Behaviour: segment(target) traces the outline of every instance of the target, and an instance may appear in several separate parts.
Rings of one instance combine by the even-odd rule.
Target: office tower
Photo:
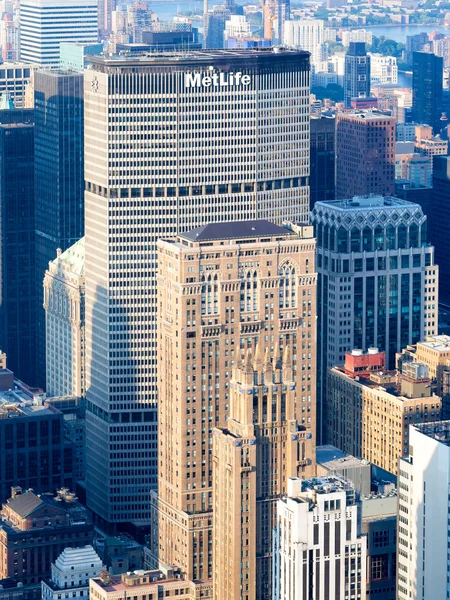
[[[56,258],[50,262],[44,280],[45,339],[46,351],[46,389],[48,396],[66,396],[85,397],[85,321],[84,317],[85,309],[84,252],[84,237],[64,252],[58,249]]]
[[[36,307],[34,233],[35,228],[34,209],[34,161],[33,142],[34,130],[32,110],[0,110],[0,348],[7,353],[10,366],[20,378],[33,385],[36,383],[35,357],[36,337]]]
[[[360,349],[346,354],[344,366],[331,368],[328,374],[325,412],[326,416],[326,442],[335,445],[344,451],[362,457],[377,467],[397,476],[398,457],[408,455],[408,425],[412,422],[428,422],[440,419],[442,408],[441,398],[431,391],[431,381],[427,364],[416,362],[403,362],[401,371],[386,370],[384,363],[384,354],[374,348],[364,355]]]
[[[435,134],[441,130],[440,119],[442,115],[443,87],[443,58],[424,52],[413,52],[413,100],[412,113],[413,121],[420,124],[426,124],[431,126]]]
[[[138,570],[117,575],[113,575],[107,571],[102,572],[99,577],[90,580],[90,597],[100,600],[114,600],[126,594],[132,595],[135,600],[155,600],[162,597],[171,596],[176,596],[178,600],[197,600],[203,597],[213,597],[213,582],[198,582],[186,581],[183,577],[181,570],[167,565],[163,565],[157,570]]]
[[[367,586],[366,590],[368,597],[374,596],[378,600],[396,600],[396,583],[397,517],[397,492],[394,487],[395,483],[377,485],[376,490],[367,497],[361,499],[362,534],[366,536],[367,542]]]
[[[325,425],[321,410],[327,368],[343,363],[347,351],[356,348],[366,350],[371,347],[377,347],[387,352],[387,365],[393,368],[396,352],[427,335],[437,334],[437,287],[438,269],[434,262],[434,248],[427,245],[427,219],[420,206],[399,199],[373,196],[355,198],[346,201],[318,202],[311,213],[317,239],[318,303],[318,383],[319,389],[318,418],[319,428]]]
[[[424,213],[430,220],[431,214],[431,207],[433,190],[431,186],[424,186],[413,181],[402,179],[396,179],[395,186],[395,197],[400,198],[406,201],[418,204],[421,206]]]
[[[448,226],[450,215],[450,210],[448,199],[450,196],[450,158],[446,156],[435,156],[433,159],[433,182],[432,201],[430,215],[430,231],[432,231],[432,239],[435,246],[436,254],[436,260],[440,261],[441,268],[439,282],[440,301],[447,305],[450,305],[450,266],[448,263],[448,258],[450,251],[450,230]]]
[[[83,596],[89,598],[89,579],[98,577],[105,568],[101,560],[91,545],[87,545],[83,547],[75,548],[69,547],[64,549],[57,559],[51,566],[51,575],[48,581],[42,581],[42,600],[60,600],[69,587],[72,597],[78,598]]]
[[[152,51],[155,50],[166,52],[180,51],[184,50],[188,51],[193,50],[201,50],[202,46],[198,39],[198,31],[195,27],[188,30],[179,30],[174,28],[173,32],[169,30],[159,31],[146,31],[142,32],[142,41],[148,46],[148,50]]]
[[[410,425],[409,455],[399,460],[399,488],[397,542],[397,600],[414,600],[434,598],[445,598],[449,591],[448,541],[449,537],[449,512],[448,491],[450,483],[450,421]]]
[[[15,108],[25,108],[25,92],[27,84],[29,84],[32,74],[37,65],[23,63],[21,62],[6,62],[0,65],[0,93],[2,97],[6,94],[9,94],[14,104]]]
[[[92,68],[85,73],[86,105],[86,270],[87,465],[88,506],[109,524],[131,521],[147,522],[149,491],[156,486],[157,453],[156,446],[156,405],[158,385],[156,367],[156,241],[210,222],[267,218],[280,224],[285,220],[308,222],[309,120],[309,73],[308,54],[300,52],[224,52],[181,54],[176,62],[163,55],[141,58],[93,59]],[[111,453],[120,436],[128,446],[120,459]],[[276,95],[263,110],[258,99],[276,89]],[[167,111],[163,119],[151,107],[161,106],[161,98],[167,100]],[[134,114],[131,98],[144,109]],[[172,103],[175,83],[178,90],[178,103]],[[134,213],[124,223],[124,210]],[[143,141],[150,139],[152,143],[142,150]],[[130,509],[130,493],[137,508]],[[116,116],[123,113],[124,121],[119,123]],[[243,104],[249,116],[242,118]],[[208,86],[210,77],[219,84]],[[286,123],[280,133],[280,118]],[[123,151],[125,138],[130,147]],[[123,93],[130,80],[133,86]],[[123,166],[118,168],[118,155]],[[104,472],[110,473],[105,483]]]
[[[225,44],[225,29],[226,23],[230,18],[231,14],[230,10],[223,6],[214,6],[205,16],[205,24],[204,28],[205,32],[204,36],[205,44],[205,48],[212,49],[223,49]]]
[[[355,195],[380,194],[386,196],[392,195],[394,191],[395,173],[395,120],[375,110],[357,111],[349,113],[341,113],[336,116],[336,197],[340,199],[349,198]]]
[[[292,478],[288,480],[288,495],[278,501],[277,521],[274,536],[274,554],[275,558],[273,596],[273,600],[318,600],[328,597],[337,599],[348,598],[363,600],[366,596],[366,579],[367,539],[361,534],[360,511],[353,486],[345,480],[337,477],[324,477],[311,480]]]
[[[74,495],[66,489],[60,489],[55,497],[51,494],[36,495],[31,489],[23,492],[20,487],[12,487],[12,496],[3,505],[0,514],[0,555],[2,559],[0,566],[0,578],[13,578],[26,586],[35,584],[50,576],[52,564],[66,547],[77,548],[93,543],[94,526],[88,521],[86,509],[78,503]]]
[[[312,209],[317,201],[334,200],[335,196],[335,118],[320,115],[316,117],[311,117],[310,124],[310,207]]]
[[[45,325],[45,312],[43,308],[43,280],[50,261],[54,260],[59,247],[63,252],[84,236],[84,134],[83,115],[84,111],[83,90],[83,74],[74,72],[46,71],[36,71],[34,79],[35,116],[35,215],[36,237],[36,283],[38,304],[37,313],[37,367],[38,383],[44,387],[46,372]]]
[[[427,33],[424,32],[410,36],[406,36],[405,61],[408,65],[413,65],[413,53],[416,52],[421,51],[426,43],[429,41]]]
[[[397,58],[390,56],[385,56],[381,54],[369,53],[370,61],[370,67],[371,85],[397,85],[398,81],[398,75]]]
[[[66,3],[62,0],[22,0],[20,4],[20,59],[26,63],[36,63],[39,67],[50,68],[59,68],[60,58],[60,43],[67,42],[96,43],[98,39],[97,0],[76,0]]]
[[[218,578],[225,577],[230,568],[231,552],[238,553],[238,541],[243,533],[237,521],[229,547],[223,549],[220,532],[226,522],[241,511],[240,494],[225,508],[226,494],[217,498],[213,476],[220,478],[226,471],[225,454],[231,420],[237,437],[246,427],[252,429],[257,469],[251,476],[258,488],[258,500],[251,489],[258,522],[257,534],[250,540],[249,551],[254,558],[257,549],[262,556],[252,562],[253,576],[257,572],[259,598],[265,598],[269,589],[273,498],[285,490],[284,474],[309,475],[314,473],[315,378],[315,244],[310,226],[289,229],[262,220],[212,224],[179,235],[176,242],[162,241],[158,243],[159,369],[159,442],[162,453],[159,458],[158,496],[152,495],[153,560],[180,566],[190,579],[202,580],[217,576],[218,589],[225,591]],[[290,449],[284,465],[273,438],[275,431],[295,447],[295,458]],[[251,404],[251,424],[242,421],[235,402],[242,403],[242,388]],[[236,591],[236,579],[243,575],[235,562],[229,589]],[[278,461],[280,477],[272,479],[266,470],[274,461]],[[232,370],[241,367],[242,353],[246,355],[245,381],[238,381],[242,374]],[[183,457],[176,472],[172,468],[177,455]],[[239,469],[233,475],[233,486],[243,476]],[[182,387],[176,380],[178,372],[185,374]],[[248,371],[249,362],[252,366],[250,390]],[[297,439],[304,444],[297,455]],[[287,379],[280,381],[281,368]],[[215,525],[214,539],[212,532],[212,517]],[[198,551],[191,551],[196,542]]]
[[[365,44],[364,42],[350,42],[348,51],[345,56],[344,94],[345,107],[350,108],[352,98],[365,97],[370,97],[371,72],[370,67],[370,56],[367,55]]]
[[[311,53],[311,61],[313,64],[324,60],[326,53],[324,42],[324,21],[317,19],[301,19],[299,20],[289,20],[284,23],[284,29],[283,42],[285,46],[305,50]]]
[[[103,53],[103,45],[100,43],[95,43],[65,42],[60,43],[60,66],[61,70],[67,70],[84,71],[88,63],[88,57],[94,55]]]
[[[116,9],[117,4],[116,0],[98,0],[98,28],[101,35],[105,35],[109,34],[112,30],[112,19],[113,13]]]
[[[0,503],[7,500],[12,486],[20,485],[25,488],[31,488],[40,493],[48,492],[62,486],[72,487],[74,482],[74,464],[75,446],[65,438],[63,414],[57,410],[42,404],[45,394],[40,390],[34,389],[14,378],[14,373],[5,366],[0,371]]]

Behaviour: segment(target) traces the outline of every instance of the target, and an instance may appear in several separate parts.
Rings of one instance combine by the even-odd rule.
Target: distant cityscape
[[[450,3],[413,0],[291,2],[287,0],[200,2],[90,0],[0,0],[0,600],[158,600],[162,598],[236,600],[436,600],[450,597],[450,149]]]

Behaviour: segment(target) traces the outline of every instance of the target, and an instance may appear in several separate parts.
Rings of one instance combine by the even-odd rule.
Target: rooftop
[[[277,225],[265,220],[252,220],[250,221],[237,221],[217,223],[211,223],[184,233],[179,234],[179,238],[191,241],[210,241],[226,239],[249,238],[255,238],[263,236],[280,236],[287,237],[293,235],[293,231]]]
[[[424,435],[425,435],[447,446],[450,446],[450,421],[449,420],[445,421],[438,421],[426,423],[421,423],[411,425]]]
[[[429,348],[437,352],[450,352],[450,336],[446,335],[437,335],[435,336],[430,336],[426,341],[422,341],[418,343],[421,346]]]
[[[79,276],[84,276],[85,252],[85,238],[83,237],[66,250],[58,255],[52,262],[56,265],[61,262],[68,266],[71,272]]]
[[[93,568],[97,567],[101,569],[103,566],[100,558],[91,545],[77,548],[66,547],[56,560],[55,565],[60,571],[83,570],[89,568]]]
[[[323,201],[316,202],[313,212],[317,212],[321,209],[331,209],[334,211],[360,210],[364,211],[368,209],[385,209],[392,210],[402,208],[409,208],[413,210],[420,207],[419,205],[402,199],[388,196],[384,197],[376,194],[368,194],[370,195],[357,196],[347,199]]]
[[[351,118],[358,119],[366,121],[377,120],[383,119],[384,120],[388,119],[395,123],[394,118],[381,111],[374,109],[360,110],[356,109],[352,111],[348,111],[344,113],[339,113],[338,116],[340,118]]]
[[[318,446],[316,450],[317,454],[317,463],[327,467],[329,469],[340,469],[353,467],[370,466],[370,463],[366,460],[357,458],[342,451],[336,447],[331,445],[325,445],[321,446]]]

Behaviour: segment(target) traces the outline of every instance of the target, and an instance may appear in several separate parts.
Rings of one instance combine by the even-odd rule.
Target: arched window
[[[382,227],[378,225],[375,229],[375,235],[374,240],[375,246],[375,250],[380,250],[384,249],[384,232]]]
[[[409,232],[409,247],[412,248],[419,247],[419,229],[417,224],[413,223],[410,225]]]
[[[343,227],[340,227],[338,231],[337,240],[337,251],[340,253],[347,253],[348,251],[348,234],[347,230]]]
[[[395,227],[392,225],[388,225],[387,230],[386,228],[386,233],[387,249],[395,249],[396,247],[396,234]]]
[[[360,252],[361,248],[361,231],[357,228],[352,228],[351,233],[351,252]]]
[[[295,308],[297,305],[296,282],[295,269],[292,265],[286,264],[280,268],[279,274],[280,276],[279,301],[279,309],[288,308]]]
[[[398,228],[398,248],[403,248],[401,249],[407,248],[407,227],[405,224],[401,223]]]
[[[363,230],[363,251],[372,251],[372,231],[370,227],[365,227]]]

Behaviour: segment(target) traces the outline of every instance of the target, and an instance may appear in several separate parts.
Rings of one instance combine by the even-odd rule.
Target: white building
[[[81,397],[85,396],[85,348],[84,295],[85,291],[84,276],[84,237],[62,253],[60,251],[57,258],[50,263],[44,279],[44,306],[46,317],[46,391],[49,396],[70,396]]]
[[[14,103],[15,108],[25,108],[25,97],[27,85],[29,84],[34,70],[39,66],[37,65],[18,62],[8,62],[6,63],[0,64],[0,93],[3,97],[4,94],[9,94]]]
[[[20,6],[20,58],[23,62],[36,63],[41,67],[52,68],[58,68],[60,61],[60,42],[94,43],[98,41],[97,0],[73,0],[69,2],[62,0],[22,0]]]
[[[371,70],[371,85],[398,84],[398,74],[397,59],[392,56],[384,56],[380,54],[369,53]]]
[[[364,42],[368,45],[372,44],[373,35],[371,31],[364,29],[356,29],[352,30],[342,31],[342,43],[345,47],[349,47],[350,42]]]
[[[230,15],[230,19],[225,22],[225,40],[231,37],[241,38],[244,37],[251,37],[251,30],[250,25],[245,15]]]
[[[444,421],[409,426],[409,457],[400,458],[398,474],[397,576],[397,600],[434,600],[448,598],[450,593],[450,532],[449,521],[450,517],[449,500],[450,478],[450,421]]]
[[[284,27],[283,44],[287,47],[305,50],[311,53],[311,62],[314,63],[324,60],[325,56],[324,33],[324,21],[317,19],[302,19],[300,20],[289,20],[285,22]]]
[[[279,224],[286,220],[307,222],[309,213],[309,56],[301,51],[240,51],[212,50],[181,55],[176,59],[162,53],[146,57],[113,59],[93,56],[90,69],[85,71],[86,287],[86,384],[88,404],[86,422],[87,501],[90,508],[109,522],[148,520],[150,491],[157,486],[157,379],[156,284],[157,275],[156,241],[213,222],[267,219]],[[117,440],[123,441],[124,452],[114,453]]]
[[[45,580],[41,582],[43,600],[61,600],[61,598],[83,598],[89,598],[89,580],[98,576],[105,568],[101,560],[91,545],[86,546],[77,548],[65,548],[51,568],[51,576],[50,580]]]
[[[310,481],[293,478],[288,480],[288,497],[279,500],[277,507],[277,523],[274,535],[273,600],[323,600],[324,598],[366,600],[366,577],[367,545],[366,538],[361,534],[354,488],[345,480],[335,476],[318,478]]]

